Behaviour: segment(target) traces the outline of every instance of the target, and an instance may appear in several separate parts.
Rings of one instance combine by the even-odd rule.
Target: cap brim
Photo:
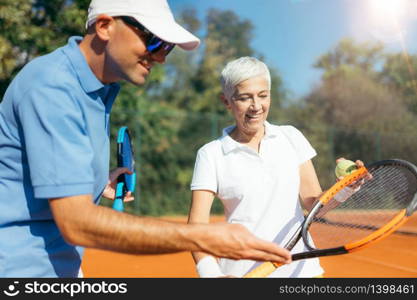
[[[185,50],[192,50],[198,47],[200,43],[200,39],[195,36],[181,26],[173,20],[165,18],[154,18],[156,17],[149,18],[142,16],[131,16],[133,17],[155,35],[165,41],[171,43],[175,44]]]

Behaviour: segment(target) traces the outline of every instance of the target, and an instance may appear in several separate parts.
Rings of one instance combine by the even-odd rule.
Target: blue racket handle
[[[117,211],[123,211],[124,209],[123,198],[123,192],[124,184],[123,182],[119,182],[117,185],[116,190],[116,196],[113,203],[113,209]]]
[[[135,189],[136,181],[136,172],[134,172],[134,173],[128,176],[126,176],[126,187],[129,192],[134,193]]]

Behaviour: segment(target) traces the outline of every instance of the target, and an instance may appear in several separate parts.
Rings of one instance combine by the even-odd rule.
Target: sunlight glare
[[[408,15],[407,10],[410,4],[409,0],[369,0],[369,19],[373,36],[379,40],[388,43],[402,42],[406,34],[406,26]]]
[[[404,16],[406,14],[407,0],[370,0],[371,10],[376,18],[380,18],[384,19],[389,18],[400,18]]]

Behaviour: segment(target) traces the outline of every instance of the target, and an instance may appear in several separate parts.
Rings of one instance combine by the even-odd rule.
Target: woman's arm
[[[304,208],[310,211],[317,200],[323,193],[317,176],[313,164],[310,160],[301,165],[300,170],[300,197],[302,201]],[[336,196],[328,202],[324,209],[321,210],[321,214],[325,214],[326,212],[338,206],[343,200],[336,200]],[[355,162],[358,168],[364,166],[364,163],[360,160],[358,160]],[[339,158],[336,160],[336,164],[342,160],[346,158]],[[344,177],[341,177],[336,180],[340,180]]]
[[[208,224],[210,221],[210,212],[213,201],[215,196],[213,192],[208,190],[192,190],[192,196],[191,205],[188,218],[188,224]],[[193,258],[196,264],[197,271],[200,277],[221,277],[225,275],[221,271],[216,258],[206,253],[202,252],[192,252]]]
[[[300,167],[300,197],[304,208],[310,211],[318,197],[322,194],[322,189],[319,182],[314,166],[311,160],[304,162]]]

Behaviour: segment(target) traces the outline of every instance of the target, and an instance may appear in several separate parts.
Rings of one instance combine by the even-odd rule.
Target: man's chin
[[[125,81],[127,81],[132,84],[138,86],[144,85],[146,81],[146,78],[144,77],[140,77],[142,78],[130,78]]]

